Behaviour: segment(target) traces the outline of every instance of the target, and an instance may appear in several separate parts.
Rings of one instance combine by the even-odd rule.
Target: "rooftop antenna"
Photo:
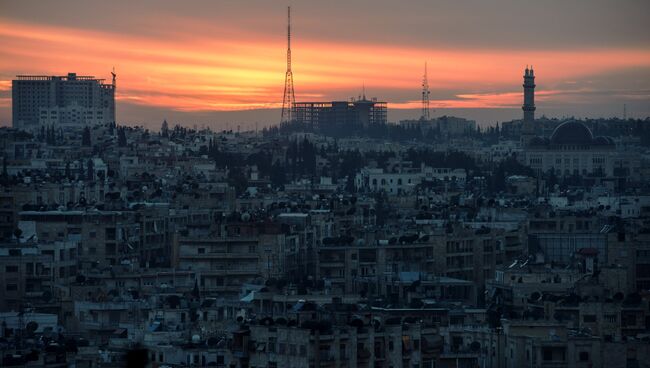
[[[423,120],[430,120],[430,108],[429,110],[430,100],[429,101],[430,92],[428,83],[427,68],[427,63],[425,60],[425,65],[423,78],[422,85],[422,116],[421,116]]]
[[[285,80],[283,100],[281,118],[281,123],[286,122],[292,122],[292,110],[295,103],[295,96],[294,91],[293,76],[291,68],[291,48],[290,44],[291,38],[291,28],[290,5],[288,8],[287,49],[287,66],[285,76]]]

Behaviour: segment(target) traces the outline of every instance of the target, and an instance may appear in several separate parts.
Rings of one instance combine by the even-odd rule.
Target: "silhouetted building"
[[[376,124],[385,124],[387,121],[387,109],[386,102],[380,102],[375,98],[368,100],[364,95],[361,99],[350,101],[314,102],[297,102],[294,106],[293,116],[295,121],[317,129],[336,127],[348,128],[353,127],[362,127],[366,128]]]
[[[32,131],[39,130],[41,126],[68,127],[81,127],[115,122],[115,79],[109,84],[104,83],[104,79],[98,79],[93,76],[79,76],[75,73],[68,73],[68,76],[27,76],[19,75],[12,81],[13,123],[14,128]]]

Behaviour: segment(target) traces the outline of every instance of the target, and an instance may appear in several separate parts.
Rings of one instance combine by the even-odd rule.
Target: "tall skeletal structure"
[[[283,100],[282,110],[281,117],[281,123],[288,122],[292,121],[292,110],[295,103],[295,96],[294,91],[293,76],[291,68],[291,24],[290,7],[288,7],[288,14],[287,53],[287,67],[285,76],[285,80]]]
[[[427,63],[425,62],[424,74],[422,84],[422,114],[421,118],[424,120],[429,120],[430,118],[429,100],[430,92],[428,83],[427,68]]]

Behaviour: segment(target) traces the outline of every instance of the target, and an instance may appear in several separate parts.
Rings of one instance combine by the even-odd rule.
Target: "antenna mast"
[[[422,85],[422,114],[421,118],[424,120],[430,120],[429,98],[430,92],[428,83],[427,68],[427,63],[425,60],[425,65],[423,78]]]
[[[293,76],[291,68],[291,48],[290,44],[291,38],[291,24],[290,7],[288,7],[287,49],[287,67],[285,75],[285,81],[283,99],[281,118],[281,123],[290,122],[292,121],[292,110],[295,103],[295,96],[294,91]]]

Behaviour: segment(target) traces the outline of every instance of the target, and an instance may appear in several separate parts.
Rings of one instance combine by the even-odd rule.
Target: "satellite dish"
[[[478,352],[480,350],[481,346],[481,344],[477,341],[473,341],[470,345],[470,349],[475,352]]]
[[[52,298],[52,293],[49,291],[47,290],[43,292],[42,296],[42,300],[45,302],[49,302]]]
[[[34,321],[31,321],[27,323],[26,327],[25,327],[28,332],[33,333],[38,329],[38,323]]]

